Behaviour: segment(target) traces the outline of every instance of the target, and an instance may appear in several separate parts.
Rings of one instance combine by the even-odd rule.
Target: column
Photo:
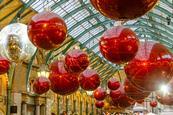
[[[36,105],[36,115],[40,115],[40,105]]]
[[[22,115],[27,115],[27,104],[26,103],[22,103]]]

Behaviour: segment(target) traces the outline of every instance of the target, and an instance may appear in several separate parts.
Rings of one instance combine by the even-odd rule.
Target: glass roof
[[[89,0],[23,0],[26,4],[31,6],[32,8],[38,12],[44,11],[43,10],[48,7],[52,9],[51,10],[59,15],[63,18],[64,18],[68,27],[68,31],[70,35],[81,43],[88,48],[91,49],[97,54],[101,57],[103,57],[102,56],[99,51],[98,46],[98,41],[103,32],[109,28],[115,25],[117,25],[120,23],[109,19],[103,16],[94,9],[91,4]],[[160,0],[160,1],[152,11],[148,13],[144,16],[132,21],[125,22],[124,25],[125,25],[133,29],[141,39],[149,39],[156,40],[160,42],[166,46],[171,49],[173,48],[173,19],[172,21],[173,15],[173,5],[172,0]]]

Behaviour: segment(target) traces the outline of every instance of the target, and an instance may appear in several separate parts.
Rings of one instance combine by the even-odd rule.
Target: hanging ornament
[[[121,95],[121,91],[119,90],[111,90],[110,93],[110,97],[114,99],[118,99]]]
[[[154,100],[150,102],[150,106],[154,108],[157,107],[157,101]]]
[[[39,13],[32,17],[31,21],[28,26],[28,34],[31,41],[36,47],[41,48],[47,50],[51,50],[58,47],[61,43],[65,40],[67,32],[67,28],[65,23],[64,20],[55,13],[47,11],[46,11]]]
[[[159,0],[90,0],[92,5],[93,5],[96,10],[97,10],[103,15],[109,18],[116,20],[131,20],[142,16],[152,9],[156,4]]]
[[[8,25],[1,30],[0,33],[0,47],[1,51],[0,54],[5,57],[9,60],[13,62],[16,62],[27,61],[32,57],[36,50],[36,48],[29,40],[27,32],[27,26],[23,24],[19,23],[15,23]]]
[[[10,67],[10,62],[6,59],[2,57],[0,57],[0,75],[3,74],[7,73]]]
[[[101,38],[99,43],[100,49],[101,54],[108,60],[113,63],[118,64],[126,63],[127,62],[133,59],[136,54],[138,50],[139,40],[135,33],[130,29],[122,26],[117,26],[119,27],[114,27],[106,31]]]
[[[82,89],[89,91],[92,91],[99,87],[100,83],[100,78],[98,74],[95,70],[89,69],[87,69],[81,73],[79,77],[80,77],[79,80],[80,85]]]
[[[173,94],[170,89],[173,87],[169,87],[170,85],[169,83],[166,87],[166,84],[164,88],[163,85],[160,91],[159,89],[156,93],[156,97],[157,101],[163,105],[167,105],[172,106],[173,104]],[[172,83],[172,80],[171,81]]]
[[[162,44],[151,41],[144,41],[146,42],[141,42],[140,47],[137,54],[133,60],[128,63],[125,67],[125,71],[128,78],[132,83],[134,85],[140,89],[146,91],[154,91],[159,89],[161,84],[166,84],[172,78],[173,74],[172,70],[173,66],[173,57],[171,52],[164,46]]]
[[[96,107],[99,108],[103,108],[104,106],[104,102],[102,101],[96,101],[95,104]]]
[[[100,101],[104,100],[107,95],[106,91],[102,88],[100,87],[99,87],[94,91],[94,98],[99,101]]]
[[[86,53],[83,51],[79,49],[75,49],[70,51],[69,51],[66,56],[65,59],[65,64],[67,68],[68,71],[75,73],[79,73],[85,70],[89,65],[89,58],[87,54],[88,53]]]
[[[111,90],[117,90],[120,86],[120,82],[115,78],[111,78],[110,80],[109,78],[108,84],[108,88]]]
[[[124,87],[123,86],[119,86],[121,87],[117,90],[113,90],[113,92],[116,91],[120,91],[119,95],[120,94],[118,97],[115,97],[111,96],[111,93],[110,95],[112,100],[112,105],[121,109],[123,109],[129,107],[135,103],[135,101],[131,99],[125,94]]]
[[[38,77],[34,80],[33,85],[33,90],[35,93],[40,95],[47,92],[48,91],[50,87],[50,83],[49,79],[43,76],[39,76],[41,77]]]
[[[78,75],[77,77],[76,74],[69,73],[65,70],[64,63],[63,61],[56,61],[52,63],[50,67],[50,72],[51,70],[49,77],[51,84],[51,90],[56,93],[62,95],[68,95],[73,93],[77,91],[79,87]]]
[[[127,96],[132,99],[136,101],[145,99],[147,97],[150,95],[150,92],[145,92],[139,89],[132,84],[130,83],[128,79],[125,79],[124,85],[124,89]]]
[[[157,101],[163,105],[165,105],[172,106],[173,104],[173,94],[165,95],[161,94],[157,94],[156,99],[159,100]]]

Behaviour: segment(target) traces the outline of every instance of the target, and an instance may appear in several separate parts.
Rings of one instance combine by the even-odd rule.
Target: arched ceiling
[[[68,26],[68,30],[70,35],[81,43],[88,48],[91,49],[97,54],[101,57],[103,57],[102,56],[99,51],[98,46],[98,40],[99,38],[105,30],[117,24],[118,23],[114,21],[104,17],[93,8],[89,0],[32,0],[26,3],[29,4],[32,8],[38,12],[39,12],[43,11],[45,7],[50,7],[52,11],[58,14],[65,19],[66,22]],[[127,22],[123,25],[125,25],[131,28],[136,31],[138,35],[142,38],[146,38],[156,40],[162,43],[171,49],[172,49],[173,45],[172,46],[173,40],[173,26],[172,28],[173,22],[173,4],[172,0],[160,0],[160,1],[154,9],[150,12],[144,16],[135,20]]]
[[[71,46],[76,44],[80,44],[84,50],[88,51],[91,58],[91,66],[99,71],[99,72],[104,80],[108,74],[107,79],[113,75],[117,69],[117,65],[112,64],[104,59],[100,53],[98,47],[98,41],[103,32],[109,28],[115,25],[119,24],[119,22],[111,20],[103,16],[94,9],[88,0],[22,0],[0,0],[0,29],[9,23],[15,22],[20,15],[21,23],[28,23],[32,16],[38,12],[43,11],[45,7],[50,7],[52,11],[64,18],[67,24],[68,28],[69,35],[72,36],[71,40],[67,40],[63,47],[58,50],[53,56],[55,56],[61,52],[62,50],[65,51]],[[173,5],[172,0],[161,0],[152,11],[148,13],[144,16],[132,21],[125,22],[124,25],[129,27],[133,29],[141,39],[148,39],[155,40],[160,42],[172,50],[173,48]],[[97,61],[101,59],[101,61]]]

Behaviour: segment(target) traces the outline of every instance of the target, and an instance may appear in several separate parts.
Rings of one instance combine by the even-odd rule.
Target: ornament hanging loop
[[[116,26],[120,26],[124,25],[127,21],[128,20],[124,20],[120,21],[115,22],[114,26],[115,25]]]
[[[17,14],[17,17],[16,22],[19,23],[20,23],[21,15],[22,14]]]
[[[51,7],[49,5],[49,0],[45,0],[44,2],[43,0],[43,5],[44,11],[51,11]]]

